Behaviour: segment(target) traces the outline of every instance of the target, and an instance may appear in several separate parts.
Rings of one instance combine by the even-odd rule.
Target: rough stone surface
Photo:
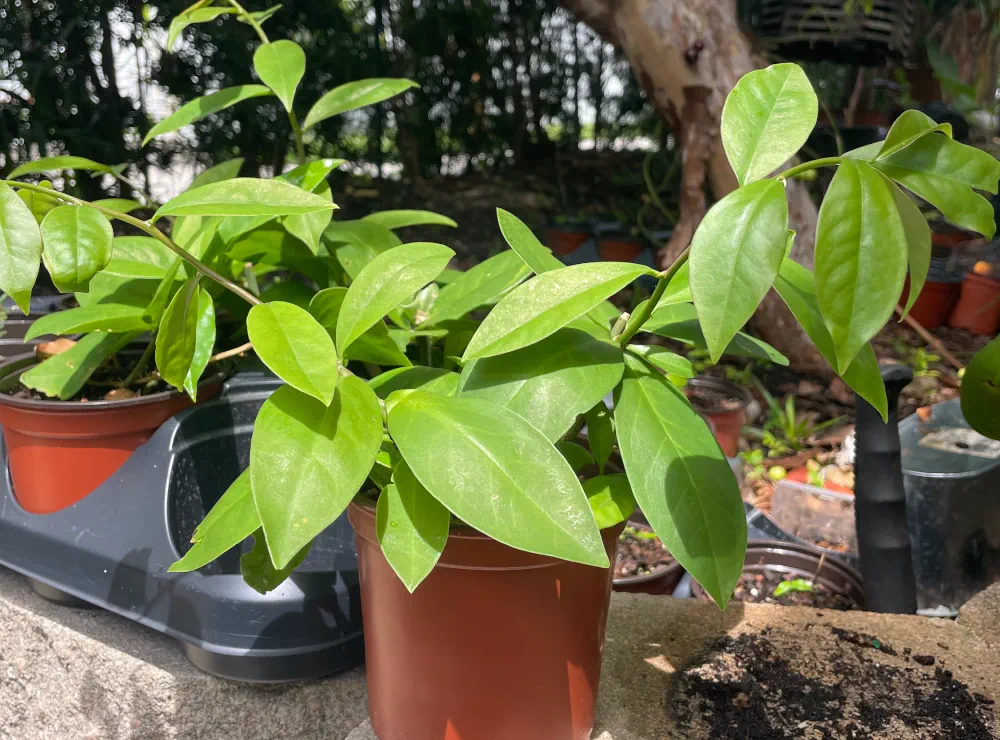
[[[199,672],[185,660],[175,642],[119,617],[95,610],[72,610],[50,604],[30,592],[19,577],[0,568],[0,740],[328,740],[376,740],[367,722],[364,677],[360,670],[322,681],[278,686],[250,686],[216,679]],[[612,601],[595,740],[659,740],[717,738],[702,713],[702,697],[690,698],[683,688],[693,680],[740,681],[744,667],[719,654],[720,637],[763,642],[815,687],[835,686],[858,660],[881,671],[895,671],[899,679],[933,687],[937,671],[950,671],[967,689],[995,734],[999,729],[988,701],[1000,698],[1000,653],[985,644],[984,637],[1000,634],[1000,586],[966,606],[958,623],[920,618],[740,604],[722,612],[705,603],[618,593]],[[856,735],[860,738],[960,738],[966,734],[941,734],[906,727],[889,718],[883,732]],[[871,682],[849,696],[837,722],[850,720],[867,693],[894,704],[884,693],[894,687]],[[750,735],[746,737],[823,737],[821,725],[806,723],[792,734]],[[855,633],[876,637],[896,654],[852,641]],[[783,696],[769,695],[762,704],[781,706]],[[850,737],[836,732],[825,737]]]

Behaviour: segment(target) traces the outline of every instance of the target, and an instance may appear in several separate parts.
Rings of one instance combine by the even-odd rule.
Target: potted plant
[[[648,243],[637,226],[625,229],[621,228],[603,232],[599,235],[598,244],[598,252],[601,259],[607,261],[614,261],[631,262],[638,258],[643,251],[648,248]]]
[[[251,304],[245,323],[256,354],[286,383],[265,402],[254,425],[249,465],[194,533],[195,543],[174,569],[191,571],[254,535],[254,552],[244,562],[244,578],[262,590],[276,587],[301,561],[314,537],[347,510],[357,534],[372,723],[382,740],[466,737],[583,738],[591,736],[616,537],[637,505],[670,552],[723,607],[744,566],[746,519],[735,477],[706,423],[659,368],[674,363],[671,353],[636,340],[642,330],[704,342],[714,360],[731,348],[758,347],[739,330],[773,284],[848,384],[885,414],[886,394],[868,340],[893,312],[910,254],[918,255],[931,238],[909,218],[913,205],[888,178],[921,180],[972,175],[949,159],[957,146],[963,158],[977,157],[923,117],[903,118],[880,147],[798,165],[773,177],[767,176],[798,150],[816,121],[816,98],[801,69],[788,63],[752,73],[740,81],[727,101],[721,134],[741,187],[714,205],[679,261],[662,272],[620,261],[564,267],[513,215],[499,211],[500,230],[531,278],[485,299],[489,271],[461,281],[450,301],[489,308],[482,321],[424,330],[446,290],[432,287],[455,253],[439,244],[405,244],[369,255],[364,239],[339,238],[353,248],[336,258],[350,286],[331,286],[311,298],[307,309],[285,301],[264,303],[178,246],[196,275],[177,293],[192,307],[202,279],[216,283]],[[327,199],[288,182],[233,179],[193,189],[159,207],[151,220],[132,224],[173,250],[177,243],[155,226],[161,218],[306,217],[331,209]],[[784,258],[790,237],[783,181],[824,165],[838,167],[818,225],[817,276]],[[418,364],[364,378],[352,370],[362,351],[391,331],[387,317],[406,339],[417,338]],[[160,322],[156,353],[179,360],[156,365],[182,385],[193,365],[188,319]],[[258,75],[287,97],[302,49],[262,38]],[[9,290],[38,266],[36,228],[20,218],[15,249],[35,244],[30,260],[0,261],[0,288]],[[967,185],[947,181],[948,204],[967,212],[973,186],[995,190],[1000,168],[990,159]],[[606,300],[644,274],[656,277],[656,291],[629,314],[619,314]],[[597,475],[584,487],[574,469],[594,457],[599,469],[617,444],[626,473]],[[572,443],[582,417],[588,423],[590,451]],[[213,239],[206,252],[245,253]],[[3,198],[0,223],[21,213]],[[912,157],[910,150],[929,147],[940,155]],[[672,302],[689,287],[695,304]],[[609,393],[616,399],[612,414],[602,402]]]
[[[958,328],[963,328],[980,335],[995,336],[1000,325],[1000,280],[995,275],[995,269],[991,263],[986,261],[978,261],[962,282],[959,299],[950,316],[949,325]]]
[[[589,220],[582,214],[575,216],[562,214],[555,217],[545,230],[545,242],[555,255],[565,256],[574,252],[593,237],[593,229]]]

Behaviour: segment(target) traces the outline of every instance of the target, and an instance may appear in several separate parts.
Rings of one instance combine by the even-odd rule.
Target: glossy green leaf
[[[715,204],[704,218],[693,237],[690,260],[690,286],[700,322],[713,362],[717,362],[723,351],[740,329],[752,316],[772,285],[785,251],[788,227],[788,208],[782,182],[768,179],[739,188]]]
[[[279,569],[285,567],[301,549],[340,515],[366,480],[382,442],[381,411],[376,397],[361,380],[353,376],[345,376],[338,384],[332,402],[327,405],[287,385],[276,390],[264,404],[255,421],[250,456],[250,465],[253,494],[265,533],[273,564]]]
[[[247,331],[259,358],[284,381],[296,389],[317,399],[328,406],[331,402],[338,382],[338,368],[334,343],[327,331],[307,310],[289,303],[273,302],[254,306],[247,317]]]
[[[253,58],[253,66],[257,75],[277,96],[288,111],[292,110],[294,97],[299,84],[305,72],[306,64],[306,56],[301,46],[293,41],[284,39],[263,44],[257,48]]]
[[[457,227],[457,223],[452,219],[446,216],[426,210],[391,210],[372,213],[362,218],[363,221],[371,222],[392,230],[406,227],[417,226],[435,225],[453,227]]]
[[[905,278],[907,259],[906,236],[890,184],[867,163],[843,160],[820,207],[815,250],[816,290],[820,309],[834,343],[838,372],[844,372],[863,346],[881,329],[892,315],[900,295]]]
[[[40,229],[30,207],[7,185],[0,183],[0,291],[10,295],[25,314],[29,313],[31,293],[39,270],[42,248]]]
[[[111,167],[86,158],[74,156],[54,156],[50,157],[43,157],[23,164],[14,169],[8,176],[9,179],[15,179],[28,174],[43,172],[53,172],[65,170],[106,172],[111,172]]]
[[[741,186],[766,177],[799,151],[816,125],[818,110],[818,100],[806,74],[798,65],[785,63],[750,72],[741,78],[727,97],[721,117],[721,135],[726,154]]]
[[[262,25],[269,19],[279,12],[284,5],[279,4],[261,11],[257,11],[249,13],[250,17],[260,25]],[[240,15],[238,18],[239,22],[247,23],[247,19]]]
[[[369,388],[374,391],[379,398],[383,400],[387,399],[393,392],[401,390],[421,390],[450,396],[456,393],[460,379],[460,374],[441,368],[435,368],[422,366],[396,368],[380,374],[368,382]]]
[[[164,313],[156,339],[155,359],[157,368],[163,380],[177,388],[183,388],[186,379],[191,368],[195,350],[199,314],[201,286],[199,276],[187,281],[171,300]]]
[[[425,489],[403,461],[395,467],[391,484],[385,487],[378,499],[376,510],[376,531],[378,541],[387,560],[408,591],[412,593],[434,568],[446,546],[451,520],[450,512]]]
[[[332,220],[333,210],[319,211],[310,214],[286,216],[282,222],[287,231],[305,243],[313,254],[319,254],[321,247],[321,238],[325,230]],[[333,204],[332,192],[329,184],[324,181],[315,189],[315,193]]]
[[[585,413],[612,391],[621,379],[623,370],[622,350],[616,345],[598,340],[580,330],[565,328],[534,344],[511,353],[476,360],[464,366],[459,387],[459,396],[485,399],[510,409],[527,420],[553,442],[562,437],[580,414]]]
[[[243,101],[254,98],[271,95],[273,91],[262,85],[241,85],[223,89],[195,99],[183,105],[175,112],[152,127],[143,139],[142,147],[155,138],[175,131]]]
[[[447,320],[461,318],[476,308],[494,302],[531,273],[514,251],[504,251],[478,264],[464,273],[462,277],[446,285],[440,292],[426,321],[427,326],[432,326]]]
[[[49,334],[60,335],[87,333],[94,331],[119,332],[132,332],[149,330],[153,326],[145,316],[143,308],[129,305],[106,303],[60,311],[39,317],[29,328],[25,336],[26,341]]]
[[[279,216],[297,214],[304,214],[333,209],[333,205],[321,196],[304,190],[289,183],[274,179],[270,180],[251,178],[234,178],[209,184],[180,194],[161,207],[154,216],[153,222],[164,216],[203,215],[232,216]]]
[[[813,274],[808,269],[787,258],[782,264],[774,288],[820,352],[833,366],[836,362],[834,342],[824,321],[818,305]],[[886,392],[876,357],[870,345],[865,344],[842,376],[847,384],[874,407],[886,419],[888,414]]]
[[[361,220],[332,222],[323,233],[322,241],[330,252],[336,255],[338,261],[352,280],[356,279],[361,270],[366,266],[378,255],[394,247],[400,246],[402,242],[391,230],[378,224]]]
[[[563,456],[570,465],[573,470],[578,473],[584,468],[590,465],[594,465],[595,461],[590,451],[581,445],[575,442],[564,440],[554,442],[556,448]]]
[[[332,171],[344,164],[345,160],[334,158],[323,158],[304,163],[280,175],[278,179],[288,182],[311,192],[315,192],[325,184],[329,185],[327,178]]]
[[[665,378],[648,369],[639,361],[626,356],[626,374],[615,412],[619,444],[627,475],[637,502],[656,533],[671,553],[714,599],[724,609],[742,570],[747,541],[747,532],[744,507],[734,474],[707,425],[683,395]]]
[[[948,219],[957,225],[992,238],[996,230],[993,206],[979,194],[972,192],[970,187],[996,194],[1000,175],[1000,163],[991,154],[956,142],[944,135],[926,135],[901,151],[872,163],[875,167],[904,187],[930,203]]]
[[[380,365],[397,366],[410,366],[411,362],[392,339],[384,322],[378,321],[351,344],[344,354],[347,358]],[[315,294],[309,303],[308,309],[315,319],[326,329],[332,340],[335,336],[337,323],[342,305],[348,289],[341,287],[335,287],[322,290]]]
[[[201,289],[198,294],[197,319],[195,330],[195,340],[191,363],[184,381],[183,387],[193,401],[197,401],[197,389],[198,383],[209,362],[216,341],[216,318],[214,302],[207,290]]]
[[[27,387],[63,400],[69,400],[80,391],[97,368],[109,357],[136,338],[136,334],[121,334],[95,333],[84,336],[69,350],[49,358],[19,376],[21,383]]]
[[[222,16],[237,13],[232,7],[202,7],[184,12],[174,17],[169,24],[166,50],[172,53],[175,44],[181,33],[189,26],[194,24],[211,22]]]
[[[531,230],[517,217],[505,210],[498,208],[497,215],[500,228],[505,240],[511,248],[533,272],[537,275],[564,267],[563,263],[553,256],[548,248],[544,247]]]
[[[584,482],[583,487],[599,528],[606,529],[629,520],[636,508],[637,504],[626,474],[609,474],[592,478]]]
[[[135,200],[122,198],[109,198],[92,201],[92,205],[122,213],[127,214],[145,207],[143,204]]]
[[[158,283],[154,292],[144,308],[144,314],[151,325],[158,325],[170,301],[179,288],[177,278],[180,273],[181,260],[177,258]],[[96,282],[96,277],[92,284]]]
[[[207,185],[237,177],[242,166],[245,160],[241,157],[237,157],[220,163],[208,168],[195,177],[195,178],[187,189],[192,190]]]
[[[306,116],[302,130],[307,130],[322,121],[337,115],[384,101],[409,89],[420,87],[416,83],[405,79],[379,79],[375,78],[356,81],[341,85],[328,92],[319,99]]]
[[[144,236],[116,236],[112,243],[112,255],[103,272],[127,278],[152,279],[160,279],[166,275],[170,267],[179,259],[176,254],[156,239]]]
[[[1000,439],[1000,339],[995,339],[978,352],[966,369],[961,386],[961,406],[963,415],[970,426],[981,434],[994,439]]]
[[[686,261],[673,276],[663,294],[657,304],[657,308],[664,306],[682,303],[691,303],[693,300],[690,284],[690,261]]]
[[[900,320],[907,315],[919,296],[926,281],[931,261],[932,239],[929,225],[918,207],[907,194],[894,184],[889,184],[901,222],[907,247],[907,255],[910,280],[908,300]]]
[[[904,149],[914,143],[923,136],[937,132],[944,133],[949,139],[952,135],[951,123],[938,124],[923,113],[914,109],[903,111],[891,127],[876,158],[883,159]]]
[[[111,225],[97,209],[89,206],[59,206],[48,213],[42,221],[41,232],[43,245],[42,257],[56,287],[63,292],[85,291],[92,277],[109,263],[113,249],[112,242],[114,235]]]
[[[615,441],[615,435],[612,412],[608,408],[603,400],[586,413],[585,417],[587,432],[587,439],[600,473],[603,475],[605,467],[613,452]]]
[[[657,308],[643,326],[642,330],[704,348],[706,344],[694,306],[690,304],[674,304]],[[788,365],[788,359],[774,348],[753,336],[740,332],[736,336],[724,350],[723,355],[751,357],[770,361],[782,365]]]
[[[393,248],[379,255],[363,268],[351,285],[345,298],[338,320],[336,335],[336,345],[344,353],[353,342],[404,300],[436,277],[455,254],[452,250],[442,245],[430,243],[412,243]]]
[[[512,410],[481,399],[457,398],[413,390],[396,402],[391,399],[388,420],[390,434],[407,464],[424,487],[461,520],[498,541],[521,550],[602,567],[609,565],[601,537],[578,479],[564,458],[539,431]]]
[[[603,262],[583,264],[543,273],[517,287],[505,296],[488,315],[471,341],[463,357],[464,361],[510,352],[530,345],[550,335],[596,306],[628,285],[641,275],[654,274],[651,269],[630,263]]]
[[[633,354],[643,359],[652,366],[672,375],[683,378],[693,378],[696,374],[692,362],[686,358],[670,351],[666,348],[658,345],[644,345],[630,344],[627,349]]]
[[[33,215],[36,223],[40,224],[44,217],[49,212],[63,203],[58,197],[35,191],[24,189],[17,190],[18,197],[26,204]],[[53,188],[51,182],[47,180],[42,180],[38,185],[56,192]]]
[[[260,520],[255,507],[251,490],[249,470],[245,470],[226,491],[196,529],[191,539],[193,545],[184,556],[169,567],[168,572],[189,572],[203,567],[238,545],[260,528]]]
[[[274,590],[279,587],[306,558],[311,547],[311,542],[306,544],[285,566],[279,569],[275,567],[271,561],[269,550],[263,529],[258,529],[254,534],[254,544],[252,550],[242,555],[240,561],[240,571],[245,583],[262,595]]]

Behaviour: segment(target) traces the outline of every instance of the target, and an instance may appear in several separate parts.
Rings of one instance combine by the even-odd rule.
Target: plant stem
[[[303,135],[299,122],[296,115],[293,110],[288,110],[288,116],[294,137],[299,164],[305,164],[306,158]]]
[[[649,319],[672,278],[687,261],[690,253],[690,246],[685,249],[669,267],[661,273],[656,287],[649,300],[641,304],[629,319],[624,331],[616,340],[623,348],[641,328],[644,323]]]
[[[130,372],[124,381],[124,387],[129,387],[142,373],[153,355],[156,339],[156,332],[154,331],[151,336],[150,341],[134,368]]]
[[[827,157],[799,164],[784,171],[775,176],[779,179],[783,181],[796,176],[804,172],[823,167],[839,165],[843,158],[839,157]]]
[[[252,341],[226,351],[220,352],[210,357],[209,362],[216,362],[220,360],[225,359],[242,354],[253,349]]]
[[[142,198],[146,201],[145,206],[156,208],[159,204],[154,200],[146,189],[140,187],[130,179],[120,174],[117,174],[113,176],[122,183],[131,188],[135,191],[140,194]]]
[[[58,198],[74,205],[85,205],[95,208],[108,217],[128,223],[161,242],[200,273],[218,283],[252,305],[256,305],[263,302],[248,291],[220,274],[196,258],[174,242],[155,226],[126,214],[93,204],[70,195],[34,184],[10,180],[0,180],[11,187],[24,189]]]
[[[246,20],[253,28],[259,37],[262,43],[266,44],[270,43],[268,38],[260,25],[244,7],[236,0],[228,0],[229,4],[242,16],[246,19]]]

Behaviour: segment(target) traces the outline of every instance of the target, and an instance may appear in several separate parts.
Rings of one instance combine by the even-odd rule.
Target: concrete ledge
[[[804,685],[809,701],[801,722],[793,710],[754,721],[772,722],[780,739],[790,725],[807,738],[847,737],[853,723],[871,721],[883,725],[880,732],[863,731],[856,737],[923,738],[941,730],[935,723],[975,722],[960,734],[936,736],[979,738],[977,727],[1000,733],[991,701],[1000,698],[1000,653],[985,641],[1000,634],[1000,585],[971,603],[959,622],[863,613],[842,613],[799,608],[737,605],[722,613],[710,605],[667,598],[617,594],[613,598],[603,669],[597,740],[647,740],[726,737],[725,716],[713,702],[730,693],[740,713],[753,706],[755,686],[763,687],[767,707],[783,707]],[[122,618],[96,610],[74,610],[52,605],[30,592],[20,577],[0,568],[0,740],[371,740],[362,670],[321,681],[272,687],[237,684],[203,675],[186,661],[175,642]],[[764,672],[729,650],[751,648],[767,658]],[[892,707],[893,716],[861,719],[871,701]],[[902,718],[909,701],[924,725],[908,728]],[[817,708],[815,699],[828,689],[832,698]],[[779,688],[770,684],[787,675],[795,680]],[[928,708],[945,713],[937,720]]]

